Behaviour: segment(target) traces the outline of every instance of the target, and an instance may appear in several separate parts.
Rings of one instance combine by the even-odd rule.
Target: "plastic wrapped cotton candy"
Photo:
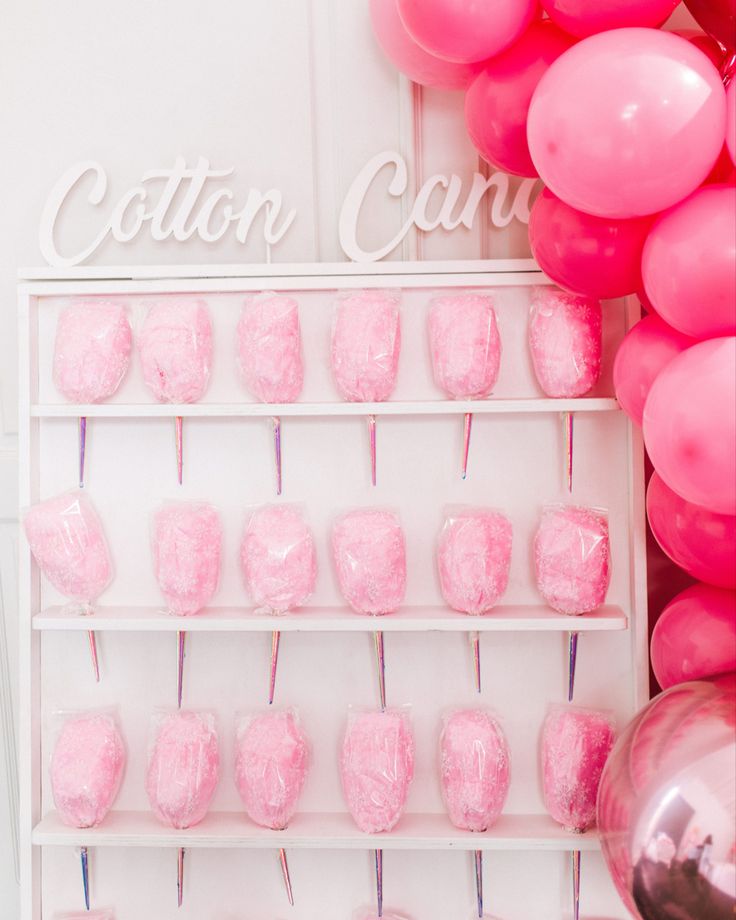
[[[404,809],[414,770],[414,743],[408,711],[404,709],[390,709],[383,711],[351,711],[348,716],[348,723],[341,750],[340,768],[343,790],[348,807],[358,828],[365,833],[377,833],[391,830],[397,823]]]
[[[235,782],[248,815],[256,824],[278,830],[286,828],[294,814],[305,782],[309,764],[309,746],[294,710],[269,712],[242,718],[237,728],[235,767]]]
[[[115,801],[123,775],[126,758],[124,744],[113,715],[108,712],[84,712],[67,716],[62,726],[51,757],[50,778],[54,802],[60,818],[67,825],[80,828],[94,827],[100,824]]]
[[[445,719],[440,742],[440,768],[443,798],[451,821],[458,828],[474,831],[484,831],[494,824],[503,809],[510,784],[510,764],[507,744],[498,722],[487,712],[477,709],[455,711]]]
[[[238,366],[243,385],[260,401],[266,403],[291,403],[298,398],[302,390],[304,375],[298,305],[297,301],[290,297],[268,292],[247,299],[242,311],[237,330]]]
[[[529,342],[535,374],[542,389],[547,396],[555,398],[569,398],[583,396],[598,382],[601,371],[602,336],[602,310],[599,302],[552,287],[541,287],[534,290],[528,331]]]
[[[492,297],[478,294],[460,294],[433,298],[430,306],[428,326],[433,369],[436,383],[451,397],[457,399],[479,399],[488,396],[496,383],[500,367],[501,347]]]
[[[534,552],[537,586],[544,599],[553,609],[566,614],[577,615],[594,611],[604,602],[610,580],[610,549],[607,516],[603,510],[576,506],[552,505],[544,508],[534,543]]]
[[[168,403],[194,403],[202,397],[208,384],[212,357],[212,329],[208,309],[202,301],[182,300],[173,297],[151,307],[138,337],[138,346],[145,383],[158,401]]]
[[[155,715],[155,729],[153,745],[150,753],[146,778],[146,791],[153,811],[159,821],[175,828],[187,828],[198,824],[206,815],[218,784],[220,758],[214,717],[211,713],[182,710]]]
[[[153,552],[155,576],[167,603],[169,612],[176,615],[193,615],[206,606],[216,592],[219,580],[221,560],[222,527],[218,511],[210,504],[190,502],[169,502],[156,509],[153,518]]]
[[[512,523],[500,512],[484,508],[458,508],[448,513],[439,539],[437,555],[441,588],[444,599],[453,609],[470,614],[484,614],[496,604],[507,588],[511,560],[512,538]]]
[[[583,832],[595,823],[596,801],[602,771],[614,740],[614,721],[611,713],[557,704],[550,706],[543,726],[541,743],[543,790],[545,805],[552,818],[570,831]]]

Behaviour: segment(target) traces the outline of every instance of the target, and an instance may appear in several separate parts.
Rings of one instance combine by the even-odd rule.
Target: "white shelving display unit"
[[[40,576],[21,537],[21,800],[22,920],[43,920],[83,906],[77,847],[89,847],[93,907],[115,907],[117,920],[175,917],[185,920],[344,920],[374,897],[371,852],[385,849],[384,903],[417,920],[468,920],[475,902],[469,851],[486,850],[487,915],[508,920],[551,920],[572,915],[568,851],[583,849],[582,915],[613,920],[626,918],[605,872],[595,832],[571,837],[544,813],[536,743],[547,704],[566,699],[567,636],[571,627],[580,634],[575,703],[613,710],[622,725],[647,697],[643,479],[641,442],[612,397],[611,366],[617,344],[636,317],[635,306],[619,301],[604,304],[604,367],[601,381],[589,396],[578,400],[545,399],[534,380],[525,334],[533,287],[550,283],[530,262],[503,262],[102,269],[26,272],[20,286],[20,496],[24,506],[77,485],[77,417],[88,417],[86,490],[101,512],[117,573],[92,617],[69,615],[62,599]],[[331,522],[340,511],[366,505],[396,508],[406,533],[408,581],[405,607],[379,621],[385,634],[388,704],[411,704],[416,747],[416,773],[405,815],[391,834],[368,836],[356,830],[342,799],[336,760],[348,706],[378,706],[371,637],[378,621],[350,612],[339,595],[328,548]],[[135,336],[147,308],[163,296],[205,299],[213,320],[215,353],[210,388],[199,404],[158,406],[144,388],[136,355],[117,395],[102,405],[65,404],[50,376],[58,311],[78,297],[112,298],[127,305]],[[283,633],[275,705],[296,706],[312,747],[312,766],[298,814],[286,831],[257,828],[244,814],[232,778],[234,715],[266,705],[271,630]],[[215,711],[220,735],[222,774],[212,810],[201,824],[183,832],[162,827],[150,813],[143,784],[151,715],[156,708],[176,706],[176,635],[183,627],[188,634],[184,707]],[[614,574],[605,607],[589,615],[569,619],[547,608],[535,590],[531,542],[543,504],[568,501],[607,508]],[[510,796],[499,823],[482,835],[455,830],[445,815],[439,791],[437,746],[442,716],[448,709],[481,705],[493,709],[506,731],[512,759]],[[129,753],[125,779],[114,809],[97,829],[65,827],[54,812],[47,768],[60,711],[115,706]],[[339,402],[329,372],[329,334],[334,302],[341,289],[389,287],[402,291],[402,354],[395,398],[378,405]],[[255,613],[242,585],[238,559],[239,537],[248,507],[277,501],[299,503],[316,536],[319,568],[316,592],[304,609],[279,617]],[[152,572],[149,529],[152,509],[165,499],[210,500],[221,512],[225,534],[221,585],[211,608],[185,621],[165,615]],[[435,566],[435,545],[446,505],[488,505],[504,510],[514,525],[514,545],[509,588],[500,606],[485,617],[469,617],[443,607]],[[426,329],[427,304],[437,292],[485,290],[494,296],[503,350],[498,387],[489,399],[471,403],[446,401],[432,380]],[[244,294],[263,290],[289,291],[299,300],[306,373],[302,400],[284,407],[255,404],[238,382],[233,342]],[[575,412],[574,492],[568,496],[564,477],[562,412]],[[277,499],[272,462],[270,416],[281,416],[285,491]],[[371,487],[365,415],[378,416],[378,486]],[[468,632],[482,632],[483,694],[474,692]],[[296,905],[288,907],[273,849],[288,847]],[[474,412],[468,479],[459,477],[463,413]],[[184,484],[176,483],[173,420],[184,416]],[[183,907],[176,907],[175,847],[189,851]],[[97,631],[103,681],[94,684],[84,632]]]

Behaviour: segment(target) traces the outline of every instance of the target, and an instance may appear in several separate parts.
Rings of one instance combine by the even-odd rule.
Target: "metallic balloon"
[[[598,822],[604,854],[616,887],[632,914],[645,920],[733,920],[736,909],[736,674],[674,686],[651,701],[632,721],[616,742],[603,772],[598,799]]]

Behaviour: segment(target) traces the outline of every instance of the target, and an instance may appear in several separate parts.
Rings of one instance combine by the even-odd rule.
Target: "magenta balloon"
[[[696,584],[677,595],[663,611],[653,630],[650,649],[652,669],[662,689],[690,680],[719,675],[736,669],[736,592],[704,584]]]
[[[583,38],[599,32],[626,27],[658,27],[668,19],[680,0],[592,0],[541,0],[543,7],[551,20],[568,33]]]
[[[578,210],[604,217],[629,218],[656,213],[682,200],[703,182],[719,155],[725,131],[725,93],[717,70],[701,52],[682,37],[650,29],[630,28],[601,33],[581,41],[556,60],[541,79],[531,101],[528,120],[528,139],[532,160],[543,180],[557,196]]]
[[[732,161],[736,166],[736,79],[732,79],[726,91],[727,109],[727,120],[725,142]]]
[[[685,0],[685,4],[690,12],[701,27],[707,33],[730,51],[736,51],[736,0]]]
[[[652,315],[644,318],[632,327],[622,341],[615,358],[613,373],[614,387],[617,399],[626,413],[637,425],[641,426],[645,402],[651,387],[658,374],[676,357],[686,349],[696,344],[696,340],[686,336],[664,323],[658,316]]]
[[[672,326],[693,337],[704,338],[734,334],[736,330],[736,187],[720,185],[704,187],[660,217],[654,225],[644,246],[642,268],[645,290],[660,316]]]
[[[485,60],[502,51],[519,38],[534,18],[537,8],[537,0],[427,0],[398,0],[399,14],[409,33],[419,45],[431,54],[450,61],[470,63]]]
[[[482,64],[458,64],[442,60],[428,53],[413,40],[404,27],[398,12],[397,0],[370,0],[370,12],[374,33],[382,50],[388,59],[414,82],[427,86],[449,90],[464,90],[480,70]]]
[[[673,359],[655,379],[644,407],[643,424],[644,440],[653,465],[669,487],[686,500],[716,512],[731,515],[736,514],[736,385],[736,337],[726,337],[698,343]]]
[[[529,236],[532,254],[544,272],[558,284],[571,291],[598,299],[616,298],[637,291],[641,286],[641,253],[652,222],[650,217],[621,220],[597,217],[574,209],[545,188],[537,198],[531,210],[529,225]]]
[[[465,99],[465,119],[470,138],[481,155],[492,164],[507,172],[528,177],[537,175],[529,151],[526,133],[528,109],[534,90],[551,63],[574,44],[574,40],[548,21],[533,22],[522,37],[508,49],[488,62],[469,87]]]
[[[647,492],[647,514],[650,528],[657,542],[667,556],[677,565],[696,579],[723,588],[736,588],[736,516],[720,514],[687,502],[670,489],[655,471],[650,480]]]

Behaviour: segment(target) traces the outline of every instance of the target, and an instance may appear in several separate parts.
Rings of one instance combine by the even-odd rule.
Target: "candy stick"
[[[370,453],[371,475],[371,481],[373,486],[376,486],[377,479],[376,468],[376,419],[375,415],[369,415],[368,418],[369,440]]]
[[[180,415],[175,418],[175,438],[176,452],[177,474],[179,484],[181,485],[183,481],[183,419]]]
[[[465,480],[467,476],[468,457],[472,427],[472,413],[465,413],[464,418],[463,456],[462,461],[462,479]]]
[[[482,850],[476,850],[474,856],[475,879],[478,917],[483,918],[483,854]]]
[[[281,444],[281,421],[279,417],[272,417],[274,445],[274,451],[277,486],[277,495],[281,495],[282,491],[282,467]]]
[[[294,904],[294,901],[292,888],[285,848],[280,848],[279,855],[283,878],[289,903],[293,908]]]
[[[567,488],[570,494],[573,490],[573,447],[574,417],[572,412],[566,412],[562,414],[565,442],[565,467]]]
[[[574,694],[574,690],[576,667],[578,640],[579,634],[572,631],[568,633],[568,702],[572,702]]]
[[[474,673],[476,690],[480,695],[481,692],[481,672],[480,649],[480,635],[479,631],[473,631],[469,634],[472,648]]]
[[[270,706],[273,703],[275,688],[280,639],[280,631],[273,630],[272,635],[271,660],[270,670],[269,691],[268,701]]]
[[[79,417],[78,422],[79,461],[79,485],[80,489],[84,487],[85,457],[86,455],[86,439],[87,417]]]
[[[95,632],[92,630],[88,630],[88,640],[95,679],[99,684],[100,678],[100,674],[98,656]]]
[[[580,896],[580,878],[581,854],[581,850],[572,850],[572,872],[574,920],[579,920]]]
[[[383,915],[383,852],[381,848],[374,851],[375,863],[376,897],[377,905],[377,914],[380,919]]]
[[[88,847],[81,847],[80,853],[83,888],[85,908],[88,912],[90,909],[90,896],[89,883],[88,860]]]
[[[374,643],[375,647],[377,668],[379,687],[379,693],[381,709],[385,710],[386,704],[385,667],[384,640],[384,636],[383,631],[376,631],[374,634]]]
[[[181,908],[183,901],[184,871],[184,858],[185,852],[184,848],[179,848],[177,856],[177,906]]]
[[[181,709],[183,690],[183,678],[184,670],[185,648],[186,632],[180,629],[177,633],[177,707]]]

